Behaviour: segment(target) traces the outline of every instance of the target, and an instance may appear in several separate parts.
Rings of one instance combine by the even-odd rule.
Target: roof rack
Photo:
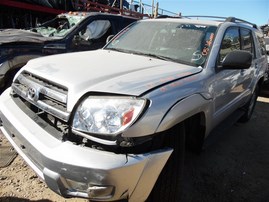
[[[155,18],[181,18],[183,17],[179,15],[175,16],[164,15],[160,15]]]
[[[210,18],[221,19],[225,21],[226,22],[243,23],[251,25],[252,27],[258,29],[258,26],[255,24],[241,19],[233,17],[228,17],[212,16],[183,16],[181,17],[191,18],[195,18],[193,17],[200,18]]]
[[[248,24],[252,26],[252,27],[257,29],[259,27],[255,24],[244,20],[237,18],[233,17],[229,17],[224,21],[229,22],[236,22],[234,23],[238,22]]]
[[[190,16],[185,16],[183,17],[190,18],[210,18],[221,19],[225,20],[226,18],[227,17],[213,16],[209,16],[195,15],[188,15]]]

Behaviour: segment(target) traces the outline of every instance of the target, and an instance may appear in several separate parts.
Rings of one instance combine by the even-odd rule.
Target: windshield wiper
[[[106,50],[111,50],[119,52],[128,53],[134,53],[132,51],[124,49],[116,48],[103,48]]]
[[[135,52],[132,51],[132,53],[140,55],[142,55],[155,58],[167,61],[175,62],[177,63],[184,64],[188,65],[195,66],[193,63],[182,60],[169,57],[160,55],[153,54],[149,53]]]
[[[160,59],[165,61],[169,61],[178,63],[194,66],[197,66],[193,64],[193,63],[185,61],[178,59],[176,59],[160,55],[158,55],[150,53],[146,53],[135,51],[123,49],[117,48],[104,48],[107,50],[111,50],[120,52],[133,54],[146,56],[149,57]]]
[[[167,61],[173,61],[175,60],[169,57],[159,55],[148,53],[137,53],[137,54],[146,56],[155,58]]]
[[[167,61],[172,60],[171,58],[163,56],[153,54],[140,52],[136,51],[123,49],[119,48],[104,48],[107,50],[111,50],[121,52],[133,54],[146,56],[155,58],[165,60]]]
[[[168,61],[178,62],[178,60],[168,57],[160,55],[158,55],[150,53],[145,53],[133,51],[132,53],[134,54],[146,56],[159,59],[163,60]]]

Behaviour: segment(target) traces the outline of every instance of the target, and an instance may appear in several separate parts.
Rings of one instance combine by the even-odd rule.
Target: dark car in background
[[[125,16],[93,12],[68,12],[70,13],[60,14],[55,18],[36,27],[29,30],[15,29],[4,29],[0,31],[0,93],[8,86],[9,86],[15,73],[31,59],[47,55],[79,51],[94,50],[103,47],[106,43],[107,36],[114,35],[124,28],[124,27],[137,20],[136,18]]]

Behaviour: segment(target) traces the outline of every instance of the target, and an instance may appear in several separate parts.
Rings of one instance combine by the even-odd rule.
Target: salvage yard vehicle
[[[109,35],[114,35],[121,31],[124,27],[137,20],[137,18],[126,16],[93,12],[70,12],[68,13],[59,15],[55,18],[38,26],[30,30],[12,29],[5,29],[0,31],[0,91],[8,86],[10,86],[12,79],[16,72],[30,60],[42,56],[70,52],[79,51],[94,50],[102,47],[106,44],[106,40]]]
[[[0,115],[2,122],[1,130],[17,151],[32,168],[47,184],[50,189],[65,197],[83,197],[95,201],[115,201],[119,200],[134,201],[179,201],[185,150],[200,152],[204,141],[215,127],[236,110],[241,110],[243,114],[239,121],[246,122],[251,118],[267,65],[263,36],[256,25],[233,17],[212,19],[192,19],[181,17],[164,17],[157,19],[148,19],[135,22],[118,34],[102,49],[94,51],[55,55],[31,60],[16,74],[11,87],[0,96]]]

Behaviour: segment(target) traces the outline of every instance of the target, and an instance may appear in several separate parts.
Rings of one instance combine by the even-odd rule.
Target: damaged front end
[[[49,188],[65,197],[82,197],[97,201],[112,201],[124,199],[131,201],[145,201],[150,193],[162,169],[166,163],[173,150],[169,148],[149,150],[149,143],[152,137],[142,138],[120,138],[120,132],[140,116],[147,103],[141,100],[132,100],[120,97],[120,104],[125,103],[129,106],[120,109],[116,102],[109,100],[98,100],[86,98],[80,105],[76,106],[76,112],[67,112],[67,90],[63,87],[27,73],[23,72],[16,79],[12,85],[11,95],[7,89],[0,98],[0,117],[4,123],[1,129],[7,138],[18,152],[35,171],[47,184]],[[88,116],[89,110],[97,111],[98,107],[87,109],[85,104],[96,102],[105,102],[107,111],[97,114],[92,117]],[[125,123],[121,125],[118,119],[117,110],[123,111]],[[105,126],[100,124],[103,116],[110,117]],[[94,119],[95,123],[90,122]],[[139,150],[136,148],[144,148]]]

